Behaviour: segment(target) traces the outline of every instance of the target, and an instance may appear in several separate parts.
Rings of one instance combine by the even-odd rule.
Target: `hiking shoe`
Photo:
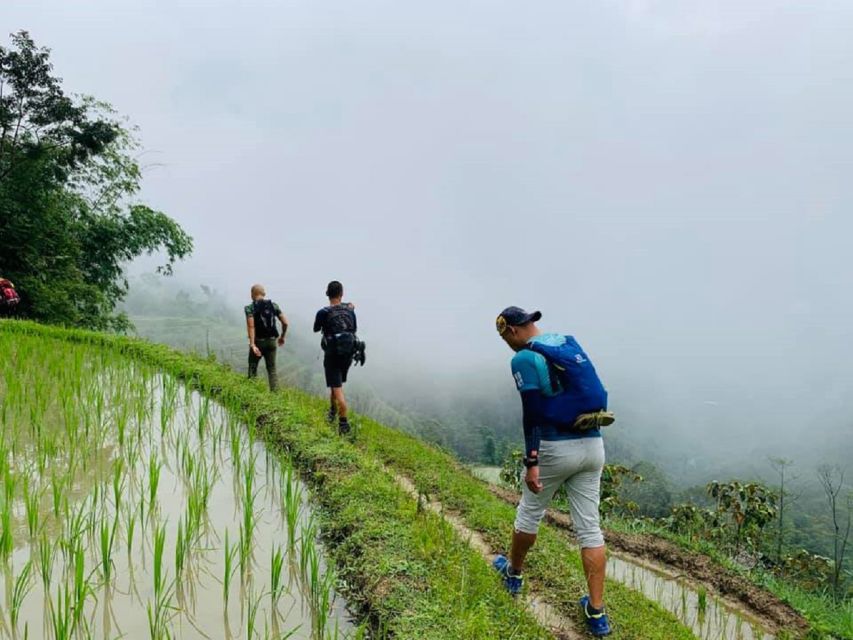
[[[611,412],[602,410],[597,412],[585,413],[578,416],[574,423],[574,427],[579,430],[584,431],[611,425],[615,422],[615,415]]]
[[[337,414],[336,410],[330,408],[328,412],[327,413],[326,420],[328,424],[332,424],[334,423],[337,416]]]
[[[509,561],[507,557],[503,555],[499,555],[492,561],[492,566],[501,575],[503,583],[507,591],[513,596],[517,596],[521,591],[523,584],[523,577],[520,575],[515,575],[511,573],[512,569]]]
[[[338,433],[342,436],[346,435],[350,433],[350,425],[348,421],[344,420],[339,421],[338,428]]]
[[[583,611],[587,629],[592,636],[599,637],[607,636],[611,633],[611,629],[607,615],[602,608],[601,613],[594,614],[590,613],[589,596],[585,596],[580,599],[580,605]]]

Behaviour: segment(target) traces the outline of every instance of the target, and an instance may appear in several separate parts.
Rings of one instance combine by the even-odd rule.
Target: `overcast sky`
[[[839,432],[849,444],[853,427],[853,215],[853,3],[751,0],[499,1],[354,1],[2,0],[1,31],[28,29],[39,44],[48,45],[67,89],[107,100],[139,127],[145,153],[144,199],[177,219],[195,237],[196,253],[178,272],[228,291],[239,302],[254,280],[265,283],[271,296],[297,317],[313,316],[329,278],[342,279],[383,371],[422,368],[449,375],[476,370],[505,373],[509,353],[493,332],[494,315],[509,303],[543,310],[543,328],[574,333],[591,354],[617,402],[650,416],[666,405],[679,430],[709,428],[708,411],[725,411],[764,435]]]

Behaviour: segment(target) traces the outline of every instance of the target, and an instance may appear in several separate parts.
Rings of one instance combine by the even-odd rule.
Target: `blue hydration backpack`
[[[542,417],[550,424],[572,428],[577,417],[581,414],[607,409],[607,392],[600,380],[588,356],[572,336],[566,336],[563,345],[553,346],[534,341],[527,344],[526,348],[542,355],[548,361],[552,387],[555,395],[545,398]]]

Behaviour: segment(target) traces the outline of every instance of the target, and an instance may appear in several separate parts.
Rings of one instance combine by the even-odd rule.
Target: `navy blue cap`
[[[541,311],[535,311],[530,313],[519,307],[511,306],[504,309],[498,316],[496,320],[496,328],[499,334],[503,334],[508,326],[519,326],[540,320],[542,316]]]

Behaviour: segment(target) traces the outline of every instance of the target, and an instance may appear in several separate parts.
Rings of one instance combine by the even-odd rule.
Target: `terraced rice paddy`
[[[352,630],[335,590],[335,574],[323,563],[315,526],[301,485],[290,464],[269,458],[254,438],[254,418],[218,405],[149,368],[101,348],[25,336],[0,334],[0,573],[0,638],[301,638],[322,639],[348,636]]]

